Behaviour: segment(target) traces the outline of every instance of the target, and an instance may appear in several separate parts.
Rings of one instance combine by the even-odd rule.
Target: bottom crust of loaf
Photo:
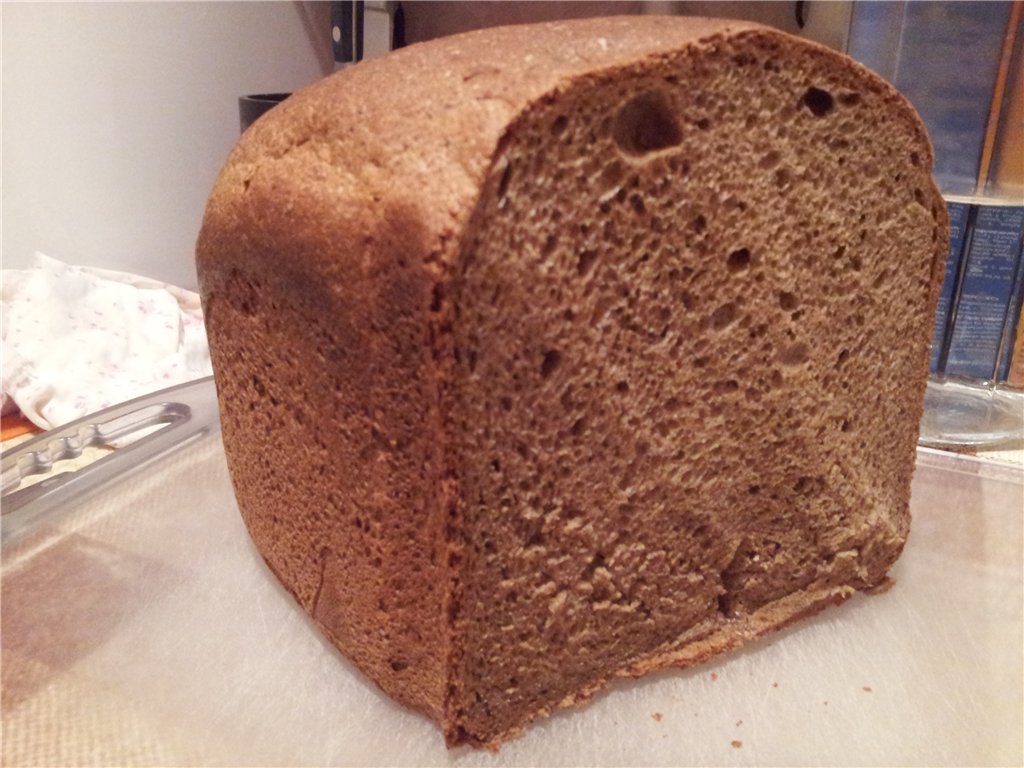
[[[784,629],[793,624],[815,615],[829,607],[843,603],[859,590],[846,585],[821,588],[811,587],[780,598],[745,616],[701,624],[666,647],[660,648],[565,698],[554,707],[540,709],[520,725],[485,741],[477,739],[454,723],[445,723],[446,742],[449,747],[468,746],[496,751],[504,743],[521,735],[534,720],[551,715],[556,710],[583,706],[620,678],[638,678],[660,670],[690,668],[734,650],[764,636]],[[881,585],[891,585],[891,579],[885,578]]]

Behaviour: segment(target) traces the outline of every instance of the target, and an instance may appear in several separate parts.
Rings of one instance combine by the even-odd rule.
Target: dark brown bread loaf
[[[198,242],[198,263],[223,417],[224,440],[242,514],[266,562],[337,646],[388,693],[440,722],[450,744],[496,745],[540,714],[581,701],[612,679],[700,661],[884,581],[907,536],[909,488],[928,362],[928,343],[947,239],[945,208],[931,179],[931,147],[917,115],[894,89],[840,54],[752,24],[642,16],[493,29],[414,46],[341,72],[291,97],[246,133],[216,183]]]

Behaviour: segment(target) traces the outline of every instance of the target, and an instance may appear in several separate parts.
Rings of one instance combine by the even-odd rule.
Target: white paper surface
[[[856,599],[712,664],[616,685],[584,709],[556,714],[495,754],[446,749],[434,724],[390,701],[330,647],[275,581],[251,545],[235,507],[218,439],[173,457],[155,474],[127,481],[3,553],[3,764],[236,765],[510,765],[816,765],[1017,765],[1022,763],[1022,511],[1024,496],[1020,472],[937,452],[920,452],[912,503],[914,520],[910,541],[893,574],[897,584],[884,594]]]

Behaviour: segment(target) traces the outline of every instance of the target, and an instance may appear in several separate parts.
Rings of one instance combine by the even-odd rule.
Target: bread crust
[[[215,183],[197,245],[197,262],[222,413],[225,446],[241,513],[259,551],[277,576],[333,642],[388,694],[440,722],[450,743],[494,747],[555,707],[577,705],[617,676],[635,677],[662,667],[694,665],[879,583],[903,546],[909,525],[909,487],[927,370],[927,339],[914,337],[905,352],[914,375],[898,395],[903,415],[891,465],[871,469],[894,494],[871,522],[876,552],[831,579],[807,584],[735,616],[715,615],[682,644],[674,639],[599,675],[556,700],[545,700],[510,724],[473,725],[467,715],[466,650],[470,630],[465,581],[474,562],[469,536],[468,457],[460,435],[466,350],[460,276],[502,180],[504,153],[518,141],[524,125],[560,99],[623,73],[644,73],[729,50],[772,45],[872,92],[878,107],[906,130],[920,169],[930,170],[933,150],[911,106],[894,89],[843,56],[757,25],[708,19],[628,17],[489,29],[410,47],[320,81],[294,95],[245,133]],[[930,180],[919,189],[936,227],[921,297],[915,298],[920,334],[929,326],[941,283],[948,226],[939,194]]]

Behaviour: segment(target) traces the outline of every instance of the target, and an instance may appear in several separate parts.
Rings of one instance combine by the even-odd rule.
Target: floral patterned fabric
[[[2,316],[2,412],[17,410],[42,429],[58,427],[84,415],[121,402],[212,373],[199,297],[196,293],[129,274],[69,265],[37,253],[33,267],[27,270],[4,270],[0,301]]]

